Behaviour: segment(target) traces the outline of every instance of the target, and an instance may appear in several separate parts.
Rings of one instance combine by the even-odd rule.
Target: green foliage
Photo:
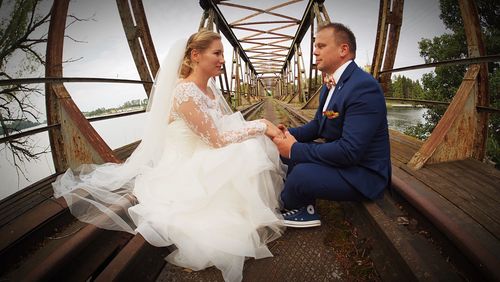
[[[496,167],[500,169],[500,114],[490,114],[489,119],[488,134],[489,134],[487,142],[487,153],[491,160],[496,163]],[[499,95],[500,91],[500,69],[496,69],[493,73],[490,73],[489,78],[490,101],[491,107],[495,108],[500,109],[500,99]]]
[[[390,95],[395,98],[418,99],[424,99],[424,93],[423,89],[418,80],[414,82],[412,79],[399,75],[395,75],[392,80],[389,91]]]
[[[439,36],[432,39],[424,39],[419,42],[420,54],[424,59],[426,63],[437,62],[447,60],[464,58],[468,57],[466,40],[458,0],[440,0],[441,17],[446,27],[453,32]],[[423,99],[441,101],[451,101],[458,89],[466,71],[466,65],[448,66],[437,67],[433,73],[426,74],[422,76]],[[488,55],[500,54],[500,0],[475,0],[478,10],[480,24]],[[491,114],[488,127],[487,154],[495,163],[500,164],[500,154],[499,150],[500,138],[500,118],[498,114]],[[428,137],[445,111],[445,107],[432,107],[425,116],[426,123],[417,125],[409,129],[404,133],[423,139]],[[493,108],[500,108],[499,88],[500,84],[499,62],[488,63],[490,104]]]

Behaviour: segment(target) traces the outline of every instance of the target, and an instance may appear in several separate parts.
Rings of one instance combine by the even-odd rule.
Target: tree
[[[0,18],[0,79],[11,79],[36,74],[45,64],[44,56],[47,39],[47,31],[50,18],[50,11],[48,3],[43,0],[16,0],[4,1],[0,0],[0,11],[7,11],[6,18]],[[30,85],[9,85],[0,87],[0,124],[2,135],[8,136],[18,132],[24,128],[20,125],[26,126],[31,123],[38,124],[41,114],[33,103],[34,97],[44,95],[43,89]],[[9,140],[0,149],[9,151],[12,155],[12,161],[18,172],[26,176],[20,164],[37,159],[49,149],[38,149],[30,137],[24,137]],[[68,15],[73,20],[66,25],[70,26],[76,22],[89,20]],[[66,35],[73,41],[78,41]]]
[[[440,0],[440,6],[441,12],[440,17],[445,25],[452,33],[439,36],[432,39],[424,39],[419,42],[420,54],[424,59],[426,63],[437,62],[447,60],[464,58],[468,57],[466,40],[459,5],[456,0]],[[441,101],[451,101],[461,83],[466,70],[465,64],[455,66],[438,66],[433,73],[423,75],[422,82],[424,93],[423,99]],[[500,49],[500,7],[500,0],[476,0],[481,28],[485,42],[487,54],[500,54]],[[498,149],[500,142],[500,118],[498,114],[490,116],[487,150],[487,154],[495,163],[500,164],[500,153]],[[433,129],[445,111],[446,107],[432,107],[425,116],[426,122],[409,129],[406,133],[421,138],[426,138]],[[499,86],[500,84],[499,63],[495,62],[488,65],[489,80],[490,106],[500,108]]]
[[[424,98],[423,90],[418,80],[414,81],[411,79],[401,75],[397,75],[393,77],[393,78],[389,87],[389,92],[393,98],[417,99],[421,99]]]
[[[39,30],[48,23],[50,13],[40,15],[39,1],[33,0],[18,0],[16,1],[0,1],[0,10],[11,10],[12,12],[9,19],[1,19],[0,24],[0,79],[10,79],[35,72],[39,66],[44,64],[44,59],[37,47],[46,42],[46,35]],[[0,93],[0,126],[5,137],[22,130],[17,125],[30,120],[38,122],[40,113],[32,102],[33,96],[43,94],[40,88],[24,85],[1,86]],[[19,164],[32,159],[37,159],[47,149],[37,150],[32,140],[28,137],[9,140],[2,149],[8,149],[12,154],[12,161],[25,178],[27,178]],[[14,57],[20,61],[15,66],[9,65],[9,60]]]

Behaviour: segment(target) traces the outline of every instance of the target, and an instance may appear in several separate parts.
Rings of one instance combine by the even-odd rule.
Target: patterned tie
[[[336,84],[333,74],[331,75],[326,75],[324,79],[324,83],[325,83],[328,89],[330,89],[333,87],[331,86],[336,86]]]

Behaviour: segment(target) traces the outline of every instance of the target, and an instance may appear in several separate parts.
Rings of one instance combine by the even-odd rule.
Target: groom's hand
[[[280,155],[286,158],[290,158],[290,154],[292,145],[297,142],[297,141],[293,135],[291,135],[287,130],[283,133],[285,134],[285,138],[276,137],[274,139],[273,137],[273,141],[276,145],[280,153]]]
[[[277,126],[283,133],[284,135],[286,131],[287,133],[288,131],[287,127],[283,124],[278,124],[278,126]]]

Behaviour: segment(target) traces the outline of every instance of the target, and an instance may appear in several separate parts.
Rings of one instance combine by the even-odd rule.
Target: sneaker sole
[[[305,228],[321,226],[321,221],[319,220],[310,221],[306,222],[301,222],[284,220],[284,225],[288,227],[301,228]]]

